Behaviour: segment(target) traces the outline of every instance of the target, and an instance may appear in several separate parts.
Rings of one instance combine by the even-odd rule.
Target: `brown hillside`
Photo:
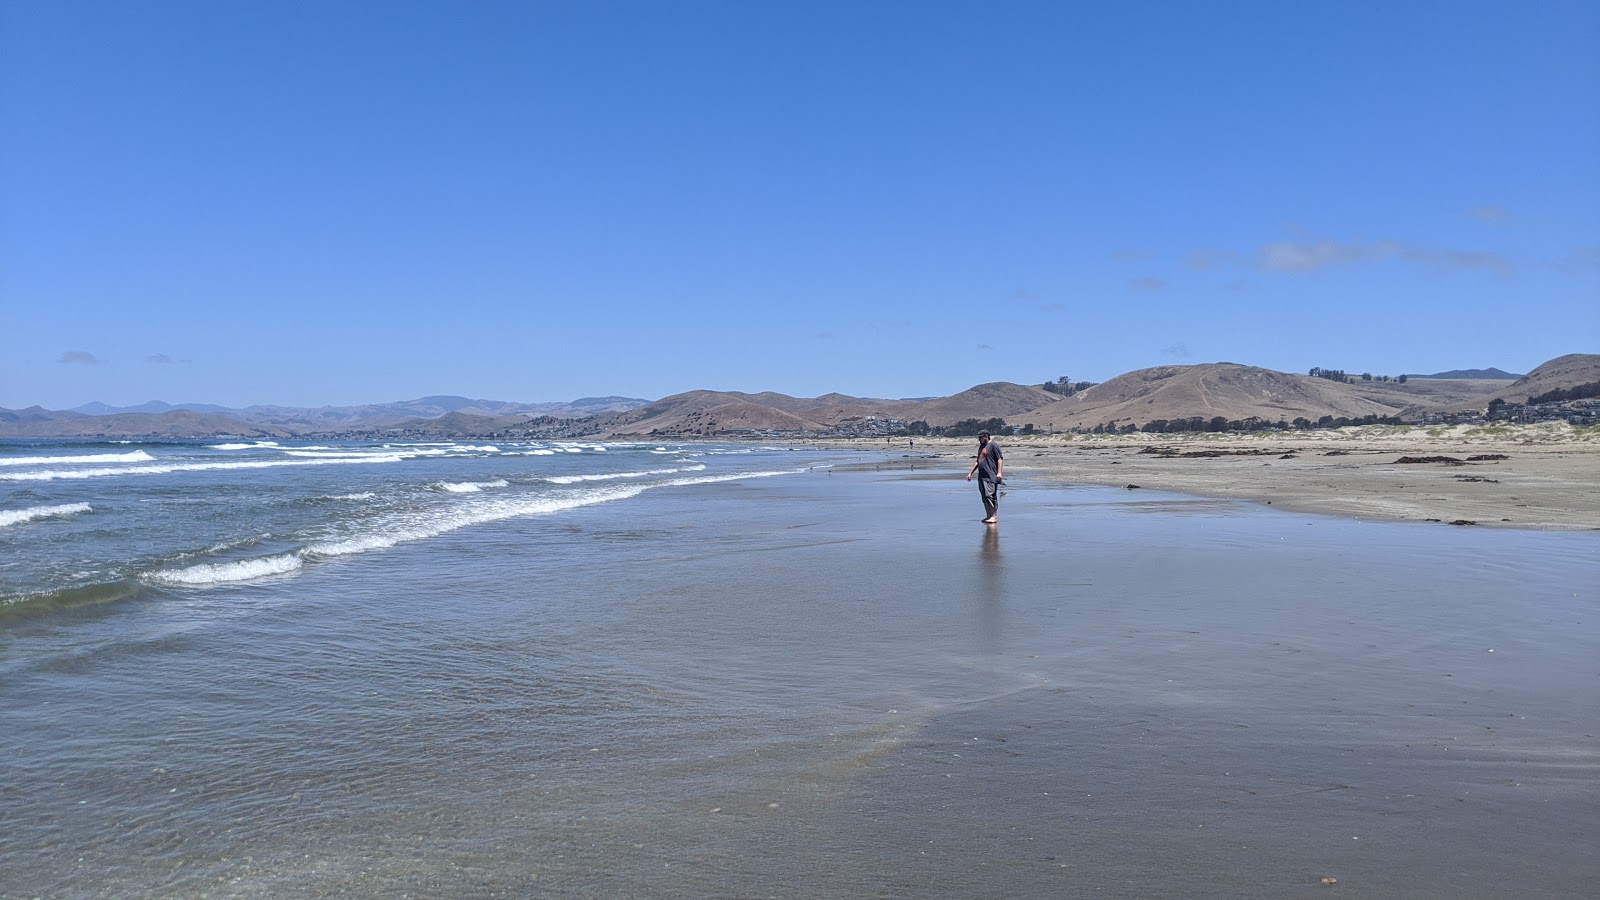
[[[70,418],[54,415],[49,418],[19,419],[15,421],[0,421],[0,437],[64,437],[151,438],[186,437],[215,437],[219,436],[260,438],[293,436],[289,430],[276,427],[258,427],[221,415],[197,413],[181,409],[157,414],[145,413],[126,413],[104,416],[82,416],[72,413]]]
[[[807,419],[829,426],[834,426],[846,421],[875,416],[881,418],[899,418],[899,411],[905,404],[901,401],[852,397],[835,392],[809,401],[805,401],[790,411]]]
[[[776,401],[789,406],[797,400],[780,394],[749,395],[737,392],[693,391],[668,397],[633,411],[597,421],[597,428],[605,434],[618,437],[711,435],[722,432],[751,430],[816,431],[825,428],[820,423],[791,413],[771,404]],[[760,402],[755,398],[762,398],[769,402]]]
[[[1530,396],[1536,396],[1557,389],[1568,389],[1579,385],[1600,382],[1600,354],[1568,354],[1543,363],[1523,377],[1511,383],[1493,396],[1509,403],[1525,403]]]
[[[413,418],[372,430],[380,433],[420,435],[439,437],[463,435],[485,435],[494,434],[526,421],[524,416],[501,416],[477,414],[462,410],[452,412],[433,418]]]
[[[923,420],[934,426],[944,426],[968,419],[1004,418],[1009,422],[1039,421],[1025,416],[1058,400],[1058,395],[1046,391],[1039,387],[1021,385],[1005,382],[994,382],[979,385],[949,397],[891,405],[895,417],[908,421]]]
[[[1157,419],[1178,419],[1196,416],[1240,420],[1253,417],[1274,421],[1304,417],[1315,419],[1325,415],[1354,418],[1369,415],[1396,415],[1401,405],[1361,395],[1351,386],[1322,379],[1230,363],[1215,363],[1185,366],[1163,366],[1131,372],[1057,401],[1030,414],[1035,426],[1055,429],[1090,428],[1109,421],[1142,425]]]
[[[1409,421],[1419,419],[1426,413],[1453,413],[1471,410],[1480,411],[1484,409],[1495,392],[1510,384],[1510,380],[1482,379],[1458,379],[1412,378],[1403,384],[1397,382],[1357,381],[1347,386],[1355,394],[1395,409],[1398,416]]]

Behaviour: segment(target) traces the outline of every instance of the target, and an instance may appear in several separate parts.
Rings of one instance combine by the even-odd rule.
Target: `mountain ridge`
[[[1600,354],[1570,354],[1545,362],[1521,378],[1488,378],[1496,369],[1457,370],[1437,376],[1338,380],[1226,362],[1138,369],[1064,396],[1038,386],[992,381],[943,398],[897,399],[856,397],[836,392],[809,399],[772,392],[692,390],[652,401],[618,396],[588,397],[566,402],[524,403],[439,395],[365,406],[306,408],[260,405],[224,412],[209,404],[176,405],[155,401],[127,409],[88,403],[74,410],[0,409],[0,437],[267,438],[320,437],[540,437],[681,438],[770,434],[812,435],[885,433],[920,422],[942,428],[966,420],[1000,420],[1037,430],[1089,430],[1109,424],[1120,429],[1192,419],[1279,422],[1374,418],[1420,421],[1429,416],[1485,409],[1492,398],[1521,404],[1527,397],[1600,381]],[[117,410],[103,415],[86,413],[91,409]]]

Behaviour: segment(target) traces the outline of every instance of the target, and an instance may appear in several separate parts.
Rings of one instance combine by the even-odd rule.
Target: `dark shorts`
[[[997,507],[999,491],[998,493],[999,483],[993,480],[981,478],[978,481],[981,496],[986,509]]]

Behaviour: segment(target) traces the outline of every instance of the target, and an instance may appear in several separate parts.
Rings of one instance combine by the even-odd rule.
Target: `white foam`
[[[556,484],[571,484],[595,481],[605,481],[663,475],[677,474],[685,472],[700,471],[706,468],[703,463],[691,466],[674,468],[610,473],[600,473],[565,476],[547,476],[542,480]]]
[[[665,482],[663,486],[685,486],[701,484],[722,483],[750,478],[763,478],[805,473],[805,468],[794,469],[759,471],[677,479]]]
[[[22,510],[8,511],[0,511],[0,527],[25,523],[37,519],[51,517],[69,516],[79,513],[92,511],[88,503],[75,503],[58,505],[34,507]]]
[[[0,481],[46,481],[60,479],[82,479],[98,477],[130,475],[167,474],[178,472],[273,468],[278,467],[335,464],[372,464],[402,462],[408,457],[390,453],[336,458],[259,460],[230,462],[178,463],[110,468],[34,471],[10,473],[0,473]]]
[[[334,495],[329,499],[342,500],[359,501],[373,499],[376,495],[372,492],[361,492],[341,495]]]
[[[487,488],[508,487],[508,482],[504,479],[497,479],[492,481],[476,482],[438,482],[436,487],[444,491],[454,493],[475,493]]]
[[[386,455],[396,451],[376,451],[369,449],[358,449],[322,447],[309,447],[283,450],[284,455],[298,458],[321,459],[336,459],[369,456],[380,454]],[[424,454],[420,452],[405,454],[409,456],[419,456]]]
[[[222,563],[201,564],[181,569],[153,572],[144,576],[146,580],[166,584],[198,586],[246,581],[269,576],[285,574],[302,568],[302,561],[296,553]]]
[[[0,466],[49,465],[82,465],[93,464],[102,465],[115,462],[151,462],[155,458],[142,450],[125,453],[103,454],[90,454],[70,456],[0,458]]]
[[[261,442],[243,443],[227,443],[216,445],[211,445],[209,449],[230,451],[237,450],[260,449],[267,449],[279,447],[278,442],[266,441]]]
[[[465,527],[517,517],[555,513],[570,509],[633,497],[645,490],[645,485],[566,492],[534,498],[505,499],[471,504],[442,512],[437,510],[389,520],[378,531],[310,545],[303,553],[317,557],[335,557],[389,548],[398,544],[435,537]]]

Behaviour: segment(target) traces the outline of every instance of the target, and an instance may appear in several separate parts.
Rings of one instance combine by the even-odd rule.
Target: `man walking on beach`
[[[998,488],[1003,482],[1003,457],[999,445],[991,440],[990,432],[980,431],[978,435],[979,449],[975,463],[965,479],[971,481],[975,473],[978,477],[980,492],[986,515],[982,521],[987,524],[997,523]]]

